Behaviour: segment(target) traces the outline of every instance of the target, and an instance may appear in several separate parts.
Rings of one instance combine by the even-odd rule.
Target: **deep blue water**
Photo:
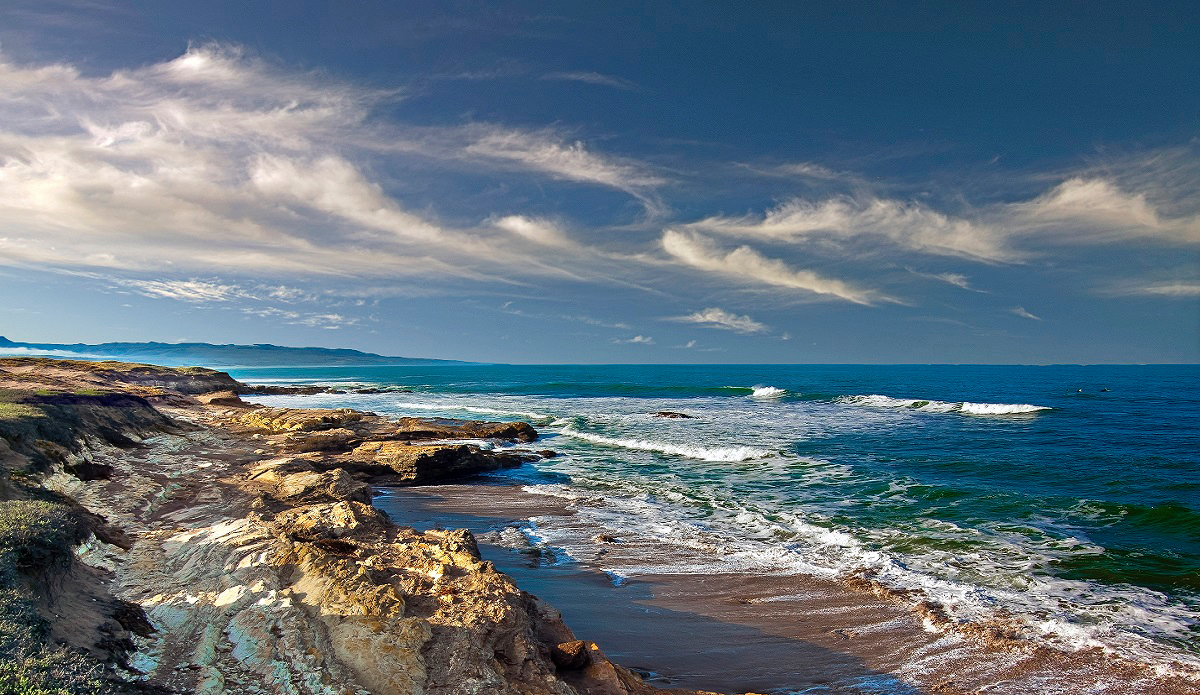
[[[561,455],[511,474],[537,492],[586,501],[580,512],[586,522],[661,546],[668,537],[679,547],[647,556],[645,564],[605,567],[615,578],[667,571],[799,572],[827,576],[863,570],[893,587],[917,589],[960,619],[988,619],[1003,611],[1017,617],[1028,637],[1067,646],[1100,645],[1157,662],[1200,659],[1200,366],[522,366],[477,365],[444,367],[292,368],[230,370],[238,378],[252,382],[384,385],[398,389],[387,393],[265,397],[261,401],[280,405],[347,406],[394,414],[529,420]],[[565,552],[586,555],[587,533],[543,523],[532,536]],[[688,413],[695,419],[666,419],[650,415],[660,409]]]

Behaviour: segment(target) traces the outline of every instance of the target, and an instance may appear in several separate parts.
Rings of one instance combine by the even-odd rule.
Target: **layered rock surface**
[[[0,502],[40,496],[53,498],[91,532],[40,595],[40,610],[53,640],[107,662],[110,690],[178,693],[413,694],[501,693],[619,695],[661,693],[606,657],[595,645],[576,638],[551,607],[522,591],[481,557],[467,531],[423,531],[395,526],[370,504],[369,480],[414,485],[514,465],[538,454],[491,450],[487,444],[438,439],[532,441],[537,433],[526,424],[408,419],[396,422],[361,412],[252,408],[235,397],[194,398],[204,389],[238,392],[242,387],[223,374],[21,359],[0,361]]]

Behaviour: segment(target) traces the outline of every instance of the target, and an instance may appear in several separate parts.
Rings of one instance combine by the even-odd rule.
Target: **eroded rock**
[[[270,433],[305,432],[334,429],[350,423],[362,420],[365,414],[359,411],[346,408],[326,410],[317,409],[261,408],[235,418],[236,422],[249,428]]]
[[[362,444],[352,451],[349,459],[362,471],[379,475],[387,475],[392,484],[418,485],[467,476],[489,471],[518,466],[527,461],[538,458],[517,454],[492,452],[483,450],[476,446],[463,444],[434,444],[418,445],[395,441],[373,441]]]

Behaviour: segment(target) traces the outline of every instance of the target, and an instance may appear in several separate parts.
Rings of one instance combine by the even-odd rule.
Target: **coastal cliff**
[[[371,505],[371,485],[421,485],[512,466],[550,454],[515,448],[493,451],[460,440],[535,441],[538,433],[525,423],[382,418],[353,410],[301,410],[250,406],[236,396],[246,388],[225,374],[207,369],[17,358],[0,360],[0,693],[180,693],[413,694],[502,693],[608,695],[698,692],[654,689],[570,631],[554,608],[525,592],[481,557],[470,532],[398,527]]]

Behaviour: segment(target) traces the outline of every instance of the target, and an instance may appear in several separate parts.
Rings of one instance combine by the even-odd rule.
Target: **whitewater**
[[[305,407],[352,407],[393,415],[523,420],[533,423],[558,456],[503,474],[528,491],[575,505],[572,519],[534,518],[523,528],[528,539],[561,557],[593,564],[619,584],[640,576],[718,572],[825,577],[859,576],[941,607],[952,625],[1005,620],[1022,639],[1068,651],[1093,647],[1141,660],[1157,669],[1200,670],[1200,503],[1200,371],[1194,367],[680,366],[482,366],[243,370],[234,373],[244,381],[389,388],[382,393],[258,397],[264,404]],[[645,553],[596,560],[598,532],[615,535]]]

